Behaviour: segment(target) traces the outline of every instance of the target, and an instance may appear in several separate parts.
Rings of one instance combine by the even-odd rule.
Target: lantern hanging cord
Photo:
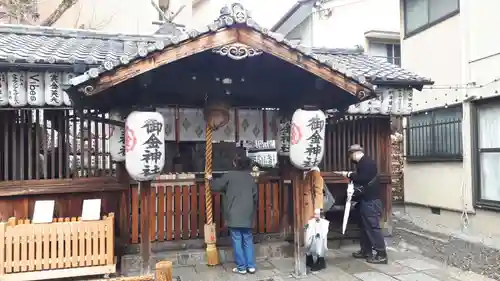
[[[205,175],[212,174],[212,149],[213,129],[209,122],[207,122],[206,127],[206,140],[205,163]],[[211,192],[210,183],[205,176],[205,193],[207,224],[213,224],[212,196]]]

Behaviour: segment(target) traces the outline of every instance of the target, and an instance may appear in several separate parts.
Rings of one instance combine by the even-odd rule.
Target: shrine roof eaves
[[[176,34],[135,35],[111,33],[73,29],[65,29],[49,27],[38,27],[18,25],[0,25],[0,65],[19,65],[24,63],[31,66],[44,65],[44,67],[59,66],[75,67],[76,65],[83,66],[87,71],[71,80],[71,86],[77,86],[122,67],[151,54],[210,33],[214,33],[229,26],[236,24],[243,25],[268,37],[287,48],[293,50],[332,71],[343,74],[353,81],[369,89],[375,89],[374,85],[410,86],[416,88],[433,83],[430,79],[424,78],[377,58],[353,52],[339,51],[328,49],[313,49],[298,45],[286,39],[281,35],[261,27],[249,16],[247,11],[241,6],[238,11],[228,7],[221,10],[221,16],[202,30],[181,30]],[[73,71],[80,73],[84,71]]]
[[[364,76],[367,81],[378,86],[409,86],[420,90],[422,86],[435,84],[432,80],[402,68],[397,65],[388,62],[386,58],[374,57],[363,53],[363,51],[358,49],[339,49],[317,48],[313,48],[313,53],[319,57],[324,59],[328,59],[335,63],[339,69],[344,72],[351,72],[355,75],[360,76]]]

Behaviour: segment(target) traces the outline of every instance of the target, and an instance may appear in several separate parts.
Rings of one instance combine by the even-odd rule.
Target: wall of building
[[[460,14],[442,22],[424,31],[402,40],[402,63],[403,67],[433,79],[437,85],[474,83],[480,86],[491,82],[488,86],[456,90],[433,90],[414,93],[415,109],[423,110],[461,102],[467,97],[474,96],[481,99],[500,95],[500,83],[491,81],[500,77],[500,34],[495,30],[500,23],[500,19],[495,12],[500,9],[500,2],[493,0],[484,1],[460,1]],[[465,208],[470,211],[470,225],[466,232],[473,235],[499,236],[500,231],[492,226],[500,223],[498,213],[482,209],[474,208],[474,200],[476,183],[473,178],[473,170],[477,167],[472,146],[474,136],[472,128],[476,125],[471,118],[470,110],[475,104],[467,101],[463,103],[462,139],[463,145],[463,162],[459,163],[446,162],[438,163],[405,163],[405,201],[409,202],[461,211]],[[428,208],[416,207],[409,207],[405,210],[411,215],[432,226],[425,228],[436,228],[440,225],[452,231],[462,231],[461,213],[444,211],[438,216],[432,214]]]
[[[462,63],[460,21],[460,15],[457,15],[424,31],[402,40],[402,66],[406,69],[432,79],[436,85],[451,85],[462,84]],[[459,210],[463,208],[461,187],[463,179],[462,174],[462,162],[444,162],[442,163],[406,163],[404,180],[405,192],[405,201],[415,203]],[[455,91],[423,90],[414,94],[414,110],[423,110],[443,106],[452,100],[451,95],[456,95]],[[472,199],[469,195],[465,200],[470,203]]]
[[[358,45],[364,46],[365,42],[365,38],[364,33],[371,30],[388,31],[394,31],[399,32],[400,23],[399,0],[333,0],[324,4],[324,8],[332,9],[330,18],[322,19],[319,15],[319,13],[315,13],[314,20],[314,39],[313,43],[315,47],[344,48],[352,48]]]

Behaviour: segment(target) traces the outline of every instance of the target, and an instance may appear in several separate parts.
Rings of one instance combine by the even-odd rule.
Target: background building
[[[407,125],[407,138],[405,174],[405,201],[417,207],[410,207],[406,210],[414,217],[418,217],[434,226],[439,225],[455,230],[460,229],[465,221],[460,213],[468,212],[476,215],[471,216],[469,231],[475,234],[500,235],[500,230],[496,227],[500,220],[497,211],[500,205],[500,103],[498,98],[500,70],[500,35],[497,31],[500,21],[495,13],[500,7],[500,2],[493,0],[476,1],[454,0],[441,1],[425,0],[401,0],[402,34],[402,66],[435,80],[435,86],[424,88],[423,92],[414,95],[414,112]]]

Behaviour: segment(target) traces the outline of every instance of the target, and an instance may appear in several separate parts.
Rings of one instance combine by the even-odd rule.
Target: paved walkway
[[[351,252],[357,250],[357,246],[353,245],[337,250],[329,250],[327,261],[327,269],[316,274],[312,274],[300,279],[307,281],[401,281],[493,281],[493,280],[472,272],[465,272],[457,268],[450,267],[411,251],[401,249],[389,248],[390,263],[386,265],[371,265],[359,260],[355,260],[350,256]],[[254,275],[235,275],[231,271],[235,264],[226,264],[215,267],[208,267],[203,265],[180,267],[174,268],[174,275],[180,277],[179,281],[238,281],[242,280],[257,281],[291,281],[296,279],[292,276],[293,268],[293,258],[274,258],[273,259],[261,260],[257,262],[258,272]]]

